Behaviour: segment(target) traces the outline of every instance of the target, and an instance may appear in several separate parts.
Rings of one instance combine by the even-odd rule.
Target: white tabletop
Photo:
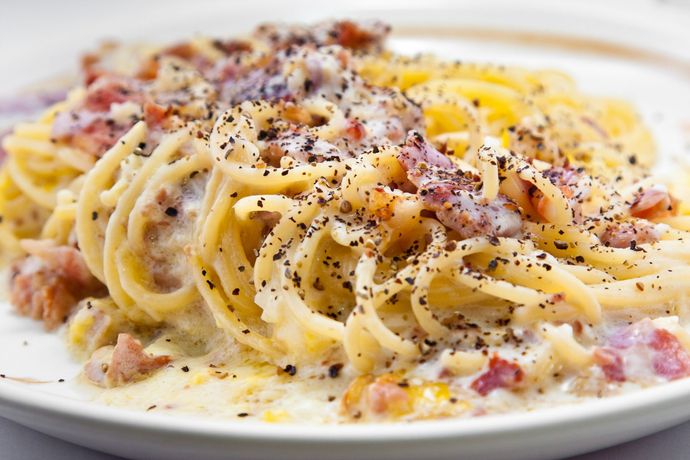
[[[62,441],[25,428],[0,417],[0,457],[4,460],[45,459],[56,460],[116,460],[120,458],[91,450]],[[567,460],[647,460],[651,458],[657,458],[665,460],[687,460],[690,456],[690,422],[642,439],[611,448],[572,458]]]

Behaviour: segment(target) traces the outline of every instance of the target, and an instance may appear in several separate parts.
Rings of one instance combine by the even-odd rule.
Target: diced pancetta
[[[108,75],[101,77],[96,80],[88,87],[86,96],[83,104],[85,109],[92,112],[105,112],[109,110],[113,104],[130,101],[137,102],[143,102],[143,95],[141,86],[137,80],[128,78]]]
[[[504,195],[498,194],[491,202],[486,202],[481,195],[479,178],[470,173],[466,173],[459,169],[451,160],[436,149],[417,133],[410,132],[397,160],[406,171],[408,179],[417,187],[417,193],[428,210],[434,211],[440,222],[459,233],[462,239],[480,235],[505,236],[514,236],[521,230],[522,220],[516,205]]]
[[[409,175],[412,173],[411,181],[418,186],[422,185],[421,180],[416,178],[414,174],[424,170],[429,166],[448,169],[455,169],[454,163],[446,156],[440,152],[429,143],[417,132],[411,131],[408,135],[404,145],[401,150],[398,160]]]
[[[516,362],[511,362],[501,358],[495,353],[489,361],[489,369],[473,381],[470,386],[474,390],[484,397],[496,389],[502,388],[510,390],[516,388],[524,378],[524,372]]]
[[[541,173],[559,188],[568,201],[573,212],[573,218],[574,222],[582,222],[582,203],[590,196],[590,185],[587,177],[582,170],[573,168],[569,166],[553,166]],[[535,187],[529,189],[530,200],[532,205],[539,215],[548,220],[550,201],[542,192]]]
[[[598,348],[595,352],[595,358],[609,380],[614,381],[622,381],[629,375],[639,378],[648,378],[653,375],[670,381],[690,375],[690,355],[675,335],[665,329],[657,327],[650,319],[644,319],[619,330],[610,336],[605,347]]]
[[[20,314],[44,321],[45,328],[49,330],[57,327],[65,321],[78,301],[86,297],[103,293],[105,287],[90,273],[78,249],[66,246],[53,246],[42,242],[25,240],[24,247],[32,254],[14,262],[10,269],[10,290],[11,302]]]
[[[637,245],[657,242],[660,237],[659,231],[652,225],[647,224],[643,221],[639,221],[634,223],[630,222],[618,223],[613,223],[607,226],[603,233],[599,237],[601,241],[604,245],[616,248],[635,248]]]
[[[141,343],[130,335],[125,333],[118,334],[117,345],[104,347],[96,351],[86,365],[84,371],[87,378],[97,385],[109,388],[119,386],[142,379],[168,364],[173,359],[166,355],[154,356],[146,352]]]
[[[608,347],[602,347],[595,349],[593,354],[594,360],[601,368],[608,382],[624,382],[626,379],[623,359],[620,353],[615,349]]]
[[[143,103],[145,97],[142,92],[140,84],[134,79],[105,75],[96,79],[88,88],[84,101],[77,107],[72,110],[58,113],[54,122],[51,135],[53,139],[70,144],[94,156],[102,156],[137,120],[133,118],[125,120],[117,120],[110,116],[111,107],[116,104],[121,104],[126,102]]]
[[[651,187],[638,193],[630,207],[631,216],[650,220],[677,214],[677,201],[664,187]]]

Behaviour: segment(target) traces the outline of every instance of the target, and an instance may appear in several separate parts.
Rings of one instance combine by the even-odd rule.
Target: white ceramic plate
[[[28,84],[73,68],[78,53],[102,37],[163,40],[185,37],[200,32],[218,35],[233,35],[251,28],[256,22],[265,20],[306,21],[332,16],[379,17],[400,27],[391,45],[400,52],[432,51],[452,58],[521,64],[525,66],[560,68],[572,74],[586,91],[631,99],[654,129],[666,168],[690,154],[690,11],[674,4],[614,1],[602,6],[592,2],[490,2],[447,5],[428,1],[421,10],[418,2],[397,1],[393,10],[380,1],[348,2],[348,10],[319,7],[301,2],[262,2],[249,6],[211,0],[150,2],[118,1],[116,9],[99,2],[62,3],[27,0],[2,9],[4,22],[0,28],[0,58],[9,72],[0,73],[0,94],[7,95]],[[153,459],[219,458],[234,459],[355,459],[536,459],[562,457],[608,446],[660,430],[690,418],[690,379],[628,395],[530,413],[399,425],[289,426],[213,421],[190,417],[126,411],[96,405],[71,382],[81,367],[69,358],[59,334],[45,334],[37,323],[14,316],[8,304],[0,302],[0,373],[7,377],[22,377],[50,383],[26,383],[7,378],[0,379],[0,415],[62,439],[126,457]]]

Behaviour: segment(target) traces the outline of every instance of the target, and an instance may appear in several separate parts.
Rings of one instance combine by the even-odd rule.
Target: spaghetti
[[[211,356],[220,346],[258,367],[277,366],[286,378],[314,379],[325,372],[345,385],[338,417],[353,420],[424,418],[502,410],[496,401],[516,395],[526,400],[557,387],[575,396],[599,395],[626,381],[643,385],[690,375],[684,295],[689,292],[686,191],[668,189],[647,174],[654,161],[653,137],[627,103],[580,94],[573,81],[561,72],[443,61],[433,56],[402,57],[382,48],[387,25],[338,21],[307,27],[261,26],[247,39],[227,41],[200,39],[166,48],[108,46],[83,60],[84,84],[34,122],[18,125],[2,144],[8,155],[0,173],[0,229],[3,259],[11,261],[11,299],[20,312],[45,320],[50,329],[68,321],[70,344],[89,357],[85,375],[100,386],[116,387],[140,380],[183,356]],[[155,354],[163,337],[179,349]]]

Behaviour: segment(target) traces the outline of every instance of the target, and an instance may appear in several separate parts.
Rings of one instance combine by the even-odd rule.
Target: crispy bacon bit
[[[130,335],[122,332],[118,337],[116,347],[108,346],[97,350],[85,367],[85,373],[88,379],[100,386],[107,387],[115,387],[144,378],[154,371],[168,364],[172,359],[169,355],[154,356],[145,352],[141,343]]]
[[[676,337],[666,329],[661,329],[657,328],[652,333],[649,339],[648,344],[655,352],[652,362],[653,367],[656,374],[666,378],[672,380],[684,377],[690,374],[690,357],[685,349]]]
[[[163,106],[151,101],[147,101],[143,106],[144,114],[144,119],[148,126],[161,126],[167,117],[169,117],[172,113],[172,107],[168,106],[168,107]]]
[[[108,120],[97,118],[79,130],[78,124],[73,131],[63,138],[76,147],[86,152],[95,156],[101,156],[123,135],[127,132],[128,127],[110,123]],[[61,136],[57,135],[54,126],[54,137],[59,139]]]
[[[524,372],[516,362],[511,362],[500,358],[498,354],[494,354],[491,358],[489,364],[489,369],[472,382],[470,386],[482,396],[486,396],[494,390],[500,388],[512,389],[517,387],[524,377]]]
[[[436,149],[429,143],[417,132],[411,131],[408,135],[404,145],[401,150],[400,155],[398,159],[404,169],[409,172],[418,168],[423,170],[427,166],[432,166],[449,169],[453,169],[454,165],[451,160]],[[416,181],[412,180],[413,184]]]
[[[521,230],[522,222],[517,206],[505,196],[500,194],[489,203],[485,203],[479,192],[480,186],[480,179],[472,174],[463,172],[452,161],[437,150],[418,133],[410,132],[398,158],[401,165],[407,172],[408,179],[418,188],[417,192],[428,210],[436,212],[436,216],[440,222],[459,233],[462,239],[480,235],[505,236],[514,236]]]
[[[678,210],[678,200],[673,197],[667,190],[659,187],[652,187],[638,193],[630,207],[631,216],[651,220],[677,214]]]
[[[623,357],[620,365],[635,362],[635,368],[638,373],[642,369],[649,369],[653,374],[666,379],[673,380],[690,375],[690,355],[677,338],[672,333],[665,329],[656,327],[650,319],[644,319],[625,328],[612,335],[609,339],[608,344],[611,349],[615,349]]]
[[[338,44],[344,47],[355,49],[361,49],[369,47],[370,45],[378,43],[388,31],[387,27],[382,30],[367,29],[358,24],[351,21],[341,21],[334,24],[334,33]]]
[[[91,85],[94,81],[106,73],[101,67],[100,64],[100,58],[98,54],[91,53],[87,53],[82,56],[81,61],[81,67],[83,79],[86,86]],[[107,45],[104,46],[107,48]]]
[[[154,356],[145,352],[141,343],[128,334],[119,334],[116,346],[113,351],[112,360],[108,370],[108,376],[120,382],[127,382],[132,380],[141,374],[147,374],[162,367],[171,361],[171,357],[166,355],[158,356]]]
[[[350,119],[347,121],[346,132],[347,136],[353,140],[353,141],[358,142],[362,140],[366,135],[366,129],[364,125],[358,120],[354,119]]]
[[[600,237],[600,240],[604,245],[616,248],[628,248],[642,244],[653,243],[659,241],[660,235],[656,228],[652,225],[646,224],[642,221],[633,224],[628,222],[620,223],[613,223],[607,226],[604,232]]]
[[[14,262],[11,267],[10,292],[11,302],[20,314],[44,321],[44,325],[47,330],[54,329],[65,321],[78,301],[86,297],[103,293],[104,287],[91,274],[86,266],[80,253],[77,249],[65,246],[51,246],[38,242],[25,243],[31,255]]]
[[[130,101],[140,105],[144,101],[144,96],[139,84],[132,79],[110,76],[103,76],[94,81],[88,89],[86,97],[81,106],[77,107],[74,111],[62,112],[58,114],[52,128],[52,138],[59,141],[68,143],[95,156],[100,156],[120,138],[134,123],[136,119],[129,119],[124,122],[118,122],[110,117],[109,113],[113,104],[119,104]]]
[[[435,211],[438,219],[443,224],[459,233],[462,238],[467,238],[484,235],[507,237],[516,235],[520,231],[522,223],[517,207],[505,196],[499,195],[491,202],[487,204],[481,203],[480,198],[471,190],[459,184],[451,184],[443,182],[432,182],[421,187],[418,192],[429,209]]]
[[[585,181],[586,177],[583,175],[581,170],[575,169],[569,166],[554,166],[542,172],[552,183],[558,187],[569,202],[574,214],[572,219],[576,222],[582,221],[581,206],[583,201],[589,196],[590,192],[589,186]],[[530,201],[534,208],[541,217],[548,221],[550,201],[542,192],[535,187],[531,187],[529,191]]]
[[[162,51],[161,55],[166,55],[178,57],[185,60],[191,60],[197,53],[193,46],[188,43],[179,43],[169,47]]]
[[[142,98],[141,90],[134,80],[121,77],[109,76],[96,79],[93,84],[89,86],[86,97],[84,102],[84,106],[87,110],[95,112],[104,112],[109,110],[112,104],[130,101],[140,102]]]
[[[223,41],[221,40],[214,40],[212,44],[217,49],[223,52],[227,55],[232,55],[238,53],[246,52],[250,52],[254,49],[251,43],[243,40],[232,39]]]
[[[607,381],[612,382],[624,382],[626,379],[623,359],[619,352],[612,348],[606,347],[601,347],[594,350],[594,361],[600,366],[606,377]]]
[[[159,59],[151,58],[144,61],[139,67],[135,75],[136,78],[144,81],[148,81],[153,80],[157,77],[159,69]]]
[[[11,282],[11,302],[15,307],[19,314],[38,320],[43,320],[45,329],[50,330],[55,329],[67,319],[76,301],[60,277],[56,277],[39,269],[35,271],[18,273]],[[12,266],[12,270],[24,270],[29,264],[25,264],[22,269]]]

